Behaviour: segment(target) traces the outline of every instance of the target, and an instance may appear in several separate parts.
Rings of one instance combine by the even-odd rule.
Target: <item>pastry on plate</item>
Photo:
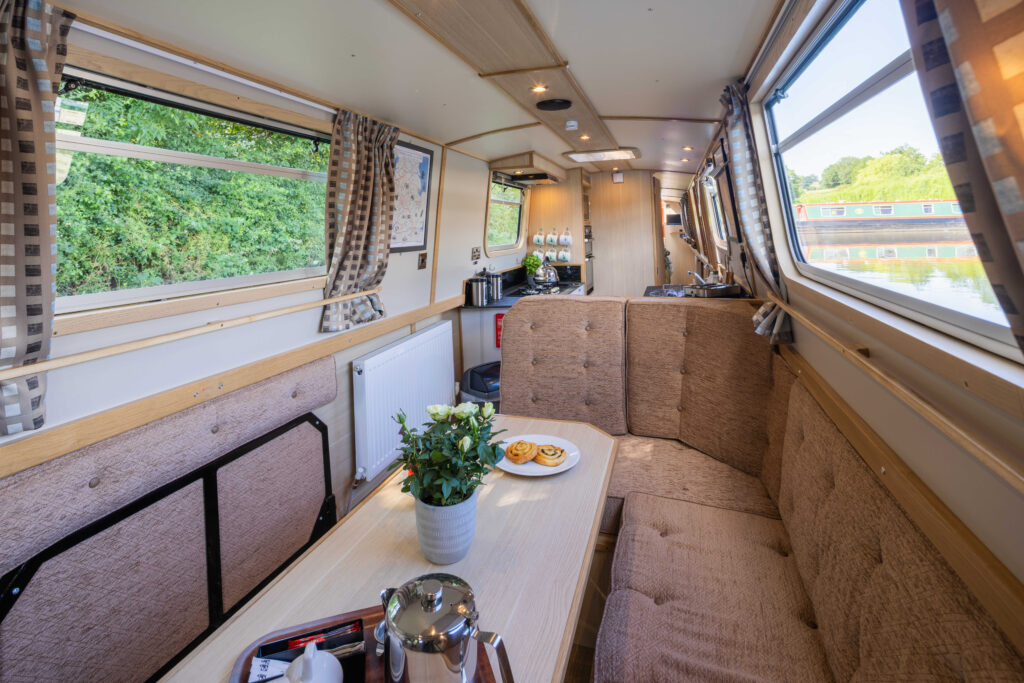
[[[538,455],[538,444],[529,441],[519,440],[508,445],[505,449],[505,457],[514,464],[521,465],[533,460]]]
[[[560,465],[566,460],[567,454],[565,450],[559,447],[552,445],[539,445],[537,453],[534,462],[543,465],[553,467]]]

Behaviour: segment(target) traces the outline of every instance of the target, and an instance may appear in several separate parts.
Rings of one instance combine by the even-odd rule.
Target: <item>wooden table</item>
[[[413,498],[400,492],[401,476],[393,478],[348,516],[230,620],[174,668],[163,681],[226,681],[237,655],[263,633],[379,603],[379,591],[433,571],[449,572],[466,580],[475,590],[480,629],[499,632],[506,642],[514,676],[519,683],[563,680],[593,553],[616,450],[614,437],[583,423],[498,416],[497,427],[509,430],[501,438],[530,433],[544,433],[567,439],[581,448],[581,462],[570,471],[543,478],[525,478],[494,471],[479,490],[476,535],[467,558],[442,568],[427,561],[421,553],[416,535]]]

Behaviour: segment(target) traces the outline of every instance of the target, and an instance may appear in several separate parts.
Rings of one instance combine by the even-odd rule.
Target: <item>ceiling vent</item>
[[[550,99],[537,102],[536,107],[543,111],[559,111],[569,109],[572,105],[572,101],[565,99],[559,99]]]

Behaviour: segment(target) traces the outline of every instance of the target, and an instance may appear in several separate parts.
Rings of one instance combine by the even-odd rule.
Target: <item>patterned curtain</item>
[[[397,128],[348,111],[340,111],[335,123],[332,139],[325,214],[326,252],[328,266],[325,299],[372,289],[381,283],[387,267],[395,198],[395,171],[394,148],[399,132]],[[386,315],[379,294],[371,294],[324,306],[320,332],[334,332],[379,319]]]
[[[720,99],[726,108],[725,132],[727,137],[729,164],[735,192],[735,201],[746,248],[765,284],[775,297],[784,298],[776,251],[769,226],[765,196],[752,131],[751,119],[744,85],[739,83],[728,85]],[[787,344],[793,341],[791,324],[785,312],[774,303],[767,301],[753,317],[756,333],[768,337],[771,344]]]
[[[0,215],[0,368],[23,367],[48,358],[52,329],[56,264],[56,205],[55,102],[67,53],[66,40],[74,15],[37,0],[0,0]],[[45,374],[35,374],[0,382],[0,434],[5,435],[41,428],[45,418]]]
[[[1024,4],[1017,0],[902,0],[902,7],[912,47],[913,57],[946,167],[984,269],[1020,347],[1024,351],[1024,199],[1021,188],[1024,183],[1024,23]]]

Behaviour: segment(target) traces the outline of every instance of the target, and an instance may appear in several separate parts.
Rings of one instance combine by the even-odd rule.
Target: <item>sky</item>
[[[780,141],[786,137],[909,48],[909,42],[898,0],[867,0],[796,80],[773,110]],[[911,74],[785,153],[785,165],[801,175],[820,174],[825,167],[844,156],[878,155],[903,144],[910,144],[928,156],[938,153],[938,146],[916,74]]]

